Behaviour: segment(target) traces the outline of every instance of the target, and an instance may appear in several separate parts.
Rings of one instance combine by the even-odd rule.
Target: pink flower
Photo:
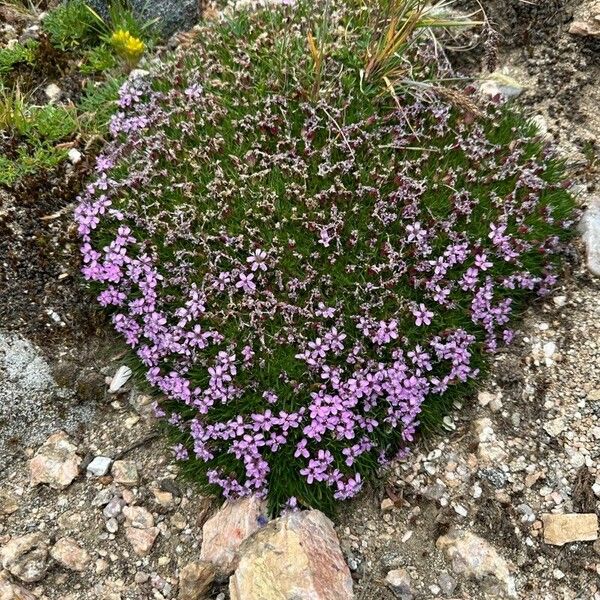
[[[253,294],[256,289],[256,284],[252,281],[255,276],[251,273],[247,275],[243,274],[239,274],[239,279],[236,283],[236,288],[241,289],[248,294]]]
[[[412,313],[415,318],[415,324],[418,326],[431,324],[434,313],[428,310],[422,302],[418,307],[412,309]]]
[[[266,260],[267,254],[264,250],[258,249],[248,256],[246,260],[251,266],[251,270],[255,271],[259,269],[263,271],[267,270]]]

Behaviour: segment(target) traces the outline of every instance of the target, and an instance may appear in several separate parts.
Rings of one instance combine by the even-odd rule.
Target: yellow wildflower
[[[137,62],[142,55],[145,49],[145,45],[143,41],[136,37],[131,35],[129,32],[122,29],[119,29],[112,34],[110,41],[112,45],[120,55],[130,62]]]

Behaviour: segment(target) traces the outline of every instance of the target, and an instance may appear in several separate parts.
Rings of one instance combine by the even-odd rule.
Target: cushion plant
[[[99,304],[110,309],[114,326],[134,350],[150,383],[163,393],[157,409],[176,430],[175,453],[198,480],[230,497],[264,493],[274,511],[293,503],[329,508],[333,500],[353,497],[378,466],[406,452],[420,423],[435,421],[479,374],[486,356],[513,338],[510,322],[533,294],[547,294],[556,279],[559,254],[573,217],[573,200],[565,189],[563,168],[527,119],[511,108],[476,102],[466,91],[439,84],[449,71],[440,62],[436,43],[414,31],[434,23],[419,2],[391,0],[372,3],[356,2],[289,3],[252,13],[239,13],[199,29],[196,43],[154,68],[151,74],[132,76],[120,91],[119,110],[111,122],[112,141],[97,162],[97,177],[82,194],[76,215],[83,242],[84,276],[97,286]]]

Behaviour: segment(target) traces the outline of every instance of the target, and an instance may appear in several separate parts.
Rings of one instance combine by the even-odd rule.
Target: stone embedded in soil
[[[203,540],[200,555],[200,560],[212,563],[222,575],[229,575],[234,571],[239,560],[238,551],[242,542],[260,528],[260,518],[264,509],[264,502],[256,497],[252,496],[234,501],[227,501],[214,516],[207,520],[203,527]]]
[[[154,526],[154,519],[151,513],[146,508],[135,506],[123,508],[123,513],[126,518],[126,525],[140,529],[146,529]]]
[[[457,586],[457,581],[451,576],[446,572],[441,572],[437,579],[437,584],[440,588],[443,594],[448,596],[452,594],[455,590]]]
[[[56,83],[51,83],[46,86],[45,90],[45,94],[50,104],[56,103],[60,98],[62,94],[62,90]]]
[[[150,551],[159,533],[159,529],[154,526],[154,519],[151,513],[145,508],[136,506],[134,507],[127,507],[123,508],[123,513],[126,518],[125,527],[125,535],[132,546],[135,553],[141,556],[147,555]]]
[[[94,476],[99,477],[106,475],[108,473],[112,463],[112,459],[102,456],[96,456],[88,465],[86,471]]]
[[[243,543],[240,549],[241,559],[229,585],[231,600],[279,600],[283,598],[298,598],[314,600],[350,600],[354,598],[351,574],[342,554],[336,533],[330,520],[319,510],[289,513],[272,521],[255,533]]]
[[[103,514],[105,518],[109,519],[117,517],[122,511],[126,504],[125,500],[119,497],[113,497],[106,505],[103,510]]]
[[[522,94],[526,87],[509,75],[496,71],[488,76],[485,80],[480,83],[479,87],[480,93],[489,98],[500,97],[506,99],[516,98]]]
[[[592,197],[587,200],[587,208],[581,220],[579,228],[586,246],[587,262],[587,266],[590,272],[595,275],[600,276],[600,197]]]
[[[394,569],[388,573],[385,580],[387,585],[393,592],[395,596],[401,600],[412,600],[414,597],[410,575],[406,569]]]
[[[589,37],[600,37],[600,0],[594,1],[580,2],[578,13],[575,19],[571,24],[569,28],[569,33],[573,35]]]
[[[80,464],[82,460],[76,453],[77,448],[69,439],[66,433],[60,432],[50,436],[38,450],[29,463],[31,485],[45,483],[55,489],[64,489],[78,476]]]
[[[136,465],[133,461],[121,460],[116,460],[113,465],[111,472],[114,482],[126,485],[137,485],[138,481],[138,471]]]
[[[395,504],[393,500],[389,498],[384,498],[380,506],[382,512],[389,512],[395,509]]]
[[[105,527],[108,532],[113,534],[117,532],[119,528],[119,526],[118,522],[116,518],[112,517],[107,520],[105,524]]]
[[[186,565],[180,570],[179,579],[179,600],[204,600],[210,597],[210,591],[215,578],[215,568],[211,563],[205,562],[194,562]]]
[[[509,563],[484,539],[470,532],[453,528],[445,535],[440,537],[436,542],[436,547],[444,552],[445,557],[450,561],[454,572],[483,582],[489,585],[488,593],[516,597],[515,582],[510,570]]]
[[[593,541],[598,539],[598,516],[594,513],[573,513],[569,514],[544,514],[540,516],[544,527],[543,531],[544,541],[548,544],[561,546],[567,543],[582,541]]]
[[[154,488],[151,490],[154,496],[156,503],[161,506],[165,508],[169,508],[173,505],[174,497],[172,493],[168,491],[161,490],[161,489]]]
[[[10,581],[10,576],[7,571],[0,571],[0,600],[37,600],[37,597],[24,588]]]
[[[15,497],[14,492],[7,488],[0,488],[0,515],[9,515],[17,511],[19,507],[19,503]]]
[[[548,421],[542,426],[547,433],[554,438],[559,436],[566,429],[567,425],[565,418],[558,417]]]
[[[75,148],[71,148],[68,152],[68,157],[70,162],[74,165],[80,163],[83,157],[82,153],[77,149]]]
[[[45,577],[48,566],[47,560],[48,556],[48,547],[44,536],[40,533],[33,533],[22,536],[12,538],[5,546],[0,549],[0,554],[2,567],[7,570],[14,576],[24,582],[30,583],[39,581]]]
[[[90,557],[87,551],[73,538],[61,538],[55,543],[50,552],[51,557],[63,566],[71,570],[81,572],[86,569],[90,562]]]
[[[139,556],[146,556],[150,551],[159,533],[159,529],[156,527],[152,527],[145,529],[139,529],[131,526],[129,527],[125,527],[125,536],[130,543],[135,553]]]
[[[483,465],[498,465],[506,461],[508,457],[507,453],[499,444],[492,426],[493,424],[490,418],[482,418],[474,421],[472,426],[478,441],[477,456]]]

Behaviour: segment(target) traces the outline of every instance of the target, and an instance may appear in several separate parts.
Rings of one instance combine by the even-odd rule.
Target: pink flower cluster
[[[509,147],[494,139],[494,121],[504,117],[492,108],[489,128],[468,121],[440,102],[414,102],[388,113],[360,114],[344,89],[332,89],[330,97],[312,104],[298,96],[271,93],[249,105],[253,85],[240,76],[239,100],[225,103],[223,89],[213,81],[223,68],[209,52],[201,69],[171,64],[151,77],[133,77],[121,89],[120,109],[111,122],[112,141],[97,163],[97,178],[84,190],[76,210],[86,280],[102,285],[97,300],[112,311],[112,322],[146,367],[148,381],[165,395],[169,421],[181,430],[183,441],[173,449],[179,459],[204,462],[207,480],[229,496],[268,493],[277,461],[285,461],[290,477],[327,488],[338,499],[350,498],[362,488],[366,466],[395,457],[413,440],[423,406],[454,386],[477,376],[473,357],[513,338],[508,326],[515,298],[532,289],[543,294],[555,282],[551,258],[560,248],[559,236],[570,216],[554,214],[551,193],[561,188],[533,148],[535,140],[521,133]],[[241,51],[231,58],[247,76],[247,58]],[[172,402],[184,407],[181,417]]]

